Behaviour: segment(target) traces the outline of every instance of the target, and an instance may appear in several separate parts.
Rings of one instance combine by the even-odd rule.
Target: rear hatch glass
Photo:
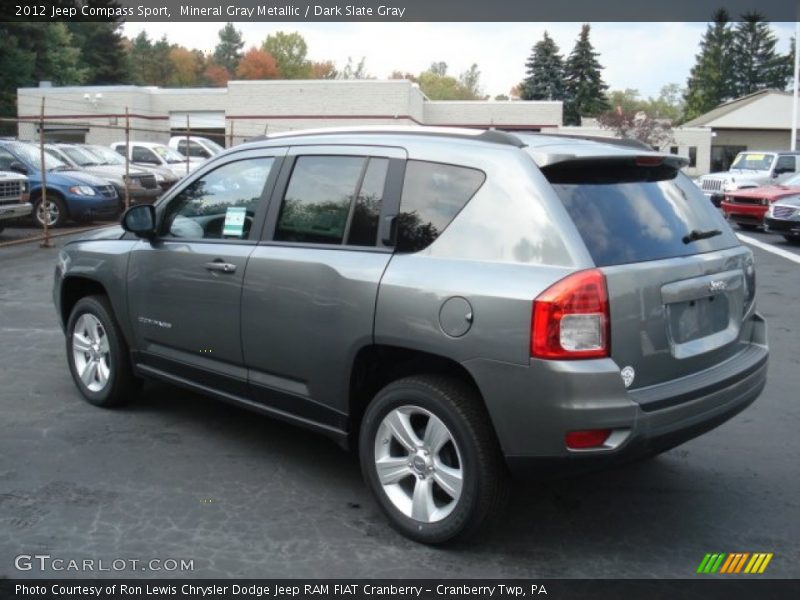
[[[738,246],[738,240],[715,207],[703,195],[699,188],[684,175],[671,168],[659,168],[604,164],[592,168],[578,169],[554,166],[544,171],[578,229],[596,265],[607,266],[685,256]],[[687,239],[694,231],[712,236],[704,239]]]
[[[608,289],[611,330],[611,356],[620,367],[633,367],[635,374],[632,389],[658,384],[710,368],[743,349],[742,324],[754,294],[750,251],[740,245],[732,230],[702,192],[675,167],[659,164],[656,158],[650,166],[638,166],[632,157],[613,160],[603,158],[552,165],[542,169],[571,216],[596,265],[604,272]]]

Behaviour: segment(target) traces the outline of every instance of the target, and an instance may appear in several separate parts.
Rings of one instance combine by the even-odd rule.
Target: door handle
[[[236,270],[236,265],[229,263],[224,262],[220,260],[209,262],[204,264],[205,268],[210,271],[226,273],[234,273]]]

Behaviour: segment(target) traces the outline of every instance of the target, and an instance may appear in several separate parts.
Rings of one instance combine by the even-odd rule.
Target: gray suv
[[[77,387],[89,402],[106,408],[133,397],[143,377],[164,380],[327,435],[358,450],[365,480],[394,527],[421,543],[441,543],[473,533],[502,507],[511,474],[589,467],[656,454],[715,427],[747,407],[765,385],[768,355],[765,321],[756,311],[753,257],[695,185],[679,171],[685,159],[605,142],[489,131],[401,129],[302,132],[265,138],[227,150],[199,167],[155,204],[130,208],[119,227],[64,246],[55,272],[54,300],[65,330],[68,364]]]

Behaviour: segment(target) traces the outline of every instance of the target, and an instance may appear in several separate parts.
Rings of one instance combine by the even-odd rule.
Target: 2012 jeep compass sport
[[[684,159],[611,142],[485,131],[401,128],[302,132],[260,139],[218,154],[168,192],[155,206],[132,206],[121,226],[64,246],[55,273],[54,299],[65,330],[68,363],[77,387],[91,404],[113,406],[135,394],[139,378],[158,378],[324,433],[358,449],[365,480],[392,524],[412,539],[434,544],[470,534],[499,509],[507,487],[507,475],[546,465],[584,465],[655,454],[717,426],[749,405],[764,387],[768,355],[765,321],[756,313],[753,256],[680,168]]]

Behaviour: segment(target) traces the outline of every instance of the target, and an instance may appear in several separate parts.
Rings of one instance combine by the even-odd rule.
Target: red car
[[[752,230],[763,225],[765,216],[771,203],[789,196],[796,196],[800,194],[800,175],[796,175],[779,184],[761,187],[744,189],[727,192],[721,204],[721,208],[728,219],[736,223],[741,229]]]

